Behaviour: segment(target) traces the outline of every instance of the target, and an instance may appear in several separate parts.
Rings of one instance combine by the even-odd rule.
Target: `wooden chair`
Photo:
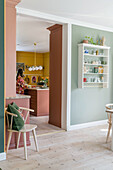
[[[37,126],[37,125],[28,124],[24,124],[24,127],[19,131],[13,130],[12,127],[13,121],[13,117],[17,117],[18,116],[13,113],[8,112],[7,109],[5,110],[7,121],[8,130],[9,134],[8,139],[6,152],[8,152],[9,146],[11,141],[12,133],[14,132],[18,133],[17,147],[18,149],[20,138],[21,133],[23,133],[24,145],[24,153],[26,161],[27,159],[27,154],[26,139],[26,132],[28,132],[32,131],[34,139],[36,149],[37,153],[39,151],[38,146],[36,134],[35,128],[36,130]],[[34,110],[26,108],[20,107],[19,108],[22,114],[23,111],[27,111],[27,113],[24,120],[24,123],[26,123],[27,117],[28,119],[29,111],[32,112],[34,112]],[[11,117],[11,121],[9,121],[8,115],[12,116]]]
[[[108,131],[106,140],[106,144],[108,141],[108,137],[109,139],[110,132],[112,125],[112,120],[113,108],[113,104],[108,104],[104,107],[106,107],[106,111],[108,116]]]

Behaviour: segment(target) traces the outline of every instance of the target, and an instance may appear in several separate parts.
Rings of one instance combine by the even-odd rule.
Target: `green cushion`
[[[12,128],[13,130],[17,130],[17,131],[21,130],[24,125],[24,121],[21,116],[17,109],[13,106],[14,105],[9,104],[7,110],[8,112],[16,114],[18,117],[13,117],[13,121]],[[11,118],[10,116],[10,118],[9,121]]]
[[[14,106],[18,111],[19,109],[19,108],[14,101],[13,103],[12,101],[11,105]]]

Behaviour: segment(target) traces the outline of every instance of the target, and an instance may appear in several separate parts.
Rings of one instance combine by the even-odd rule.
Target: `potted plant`
[[[84,38],[83,43],[88,43],[88,41],[90,37],[86,36],[85,35],[85,40]]]
[[[85,35],[85,40],[84,38],[83,43],[87,43],[94,44],[95,46],[95,44],[92,37],[86,36]]]

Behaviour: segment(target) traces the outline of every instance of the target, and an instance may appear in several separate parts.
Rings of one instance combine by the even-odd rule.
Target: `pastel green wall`
[[[106,119],[106,114],[104,110],[105,110],[105,104],[112,102],[113,102],[113,33],[98,30],[85,27],[84,27],[73,25],[72,28],[72,60],[71,81],[72,85],[71,94],[71,125],[75,125],[77,124],[89,122],[94,121],[102,120]],[[96,39],[99,35],[100,37],[104,36],[106,40],[105,44],[111,47],[110,52],[110,81],[109,88],[92,88],[82,89],[78,89],[78,54],[77,49],[78,51],[77,44],[81,43],[85,36],[85,35],[92,36]]]
[[[0,0],[0,153],[3,152],[4,152],[4,0]]]

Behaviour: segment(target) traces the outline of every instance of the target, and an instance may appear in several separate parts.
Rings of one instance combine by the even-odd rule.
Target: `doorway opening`
[[[22,69],[24,72],[25,91],[25,95],[31,96],[30,103],[30,108],[34,110],[34,113],[30,114],[30,124],[36,124],[38,128],[37,131],[37,135],[42,135],[61,132],[62,131],[61,126],[61,115],[62,81],[62,26],[57,24],[54,22],[47,21],[40,19],[35,18],[28,16],[17,14],[17,36],[16,45],[17,43],[16,50],[16,57],[17,73],[18,69]],[[18,90],[18,88],[16,93],[20,93]]]

